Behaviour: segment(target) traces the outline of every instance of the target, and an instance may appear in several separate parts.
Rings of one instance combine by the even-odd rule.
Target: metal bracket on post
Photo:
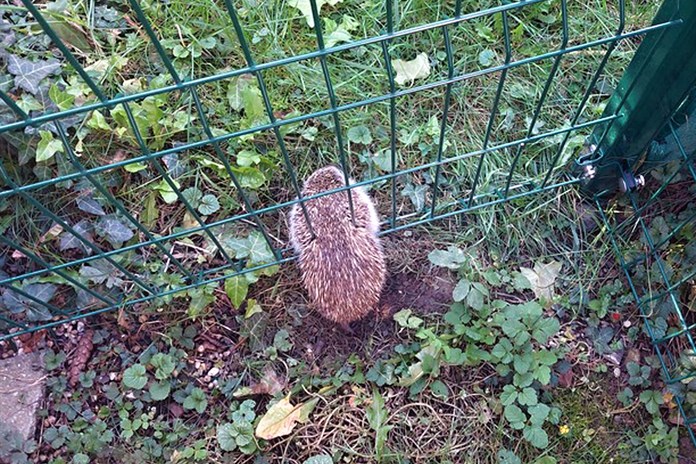
[[[640,190],[645,186],[645,179],[643,175],[636,176],[632,173],[628,171],[623,171],[621,177],[618,182],[619,186],[619,190],[623,193],[626,193],[631,191]]]
[[[586,159],[583,164],[591,163],[595,170],[595,176],[580,187],[584,194],[594,197],[603,197],[616,193],[617,187],[629,190],[640,186],[639,179],[632,176],[626,177],[625,172],[636,173],[640,163],[651,143],[661,132],[696,84],[696,1],[665,0],[655,18],[654,24],[672,22],[671,26],[646,36],[623,75],[613,95],[607,103],[603,117],[615,117],[611,121],[596,126],[590,137],[601,156],[592,156],[591,161]],[[654,166],[658,160],[653,159],[649,166]]]

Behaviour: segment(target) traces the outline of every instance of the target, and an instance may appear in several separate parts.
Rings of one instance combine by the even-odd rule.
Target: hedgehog
[[[376,308],[386,279],[386,265],[381,243],[378,237],[379,227],[379,218],[374,204],[363,188],[357,187],[350,190],[353,208],[353,220],[347,190],[336,192],[304,202],[311,229],[301,206],[296,202],[289,215],[290,242],[298,256],[303,285],[309,297],[310,306],[325,318],[338,324],[345,332],[352,333],[350,323],[363,317]],[[346,186],[344,173],[338,166],[330,165],[317,170],[306,179],[301,194],[305,197]],[[349,179],[349,185],[355,183],[353,179]]]

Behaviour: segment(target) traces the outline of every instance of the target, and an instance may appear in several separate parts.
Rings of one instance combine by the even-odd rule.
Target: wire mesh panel
[[[614,247],[640,312],[645,317],[644,330],[652,342],[661,365],[665,380],[675,394],[676,401],[692,440],[696,442],[692,426],[696,421],[695,400],[696,352],[696,320],[694,316],[696,297],[696,242],[693,235],[696,230],[696,146],[693,142],[693,121],[681,116],[671,120],[663,137],[653,144],[652,151],[658,152],[663,161],[662,166],[646,165],[647,188],[643,191],[629,190],[621,202],[604,205],[598,202],[604,220],[610,232]]]
[[[79,22],[108,36],[103,43],[118,43],[117,35],[126,34],[125,46],[95,61],[86,50],[98,47],[60,21],[63,14],[45,4],[26,0],[2,13],[0,53],[6,75],[0,83],[0,134],[5,140],[0,168],[1,253],[3,261],[0,339],[117,308],[149,302],[160,306],[183,294],[198,302],[209,299],[221,281],[241,289],[294,257],[287,248],[285,215],[293,204],[359,186],[371,188],[383,218],[383,234],[581,182],[565,172],[593,128],[621,117],[622,108],[602,116],[603,103],[615,76],[630,59],[633,39],[681,25],[678,15],[642,28],[629,23],[626,1],[611,2],[596,30],[584,30],[577,15],[594,15],[593,7],[563,0],[526,0],[514,2],[385,2],[366,9],[355,6],[352,15],[365,15],[364,29],[358,30],[348,13],[338,22],[324,15],[321,2],[250,6],[228,0],[191,2],[197,18],[162,3],[131,0],[118,9],[90,10]],[[327,162],[336,162],[358,181],[345,188],[308,197],[300,195],[301,178]],[[12,31],[30,22],[40,29],[29,48],[18,46]],[[193,20],[199,29],[214,25],[208,37],[197,37],[188,24]],[[535,44],[534,28],[542,28],[554,39]]]

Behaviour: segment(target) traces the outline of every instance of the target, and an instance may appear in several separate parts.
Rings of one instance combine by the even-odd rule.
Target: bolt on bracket
[[[622,174],[618,181],[619,189],[622,193],[626,193],[632,191],[641,190],[645,185],[645,179],[643,175],[638,175],[636,176],[632,173],[628,171],[622,171]]]

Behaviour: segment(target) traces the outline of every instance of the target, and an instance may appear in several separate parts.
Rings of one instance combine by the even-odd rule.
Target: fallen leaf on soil
[[[266,394],[274,395],[284,389],[286,384],[285,379],[279,378],[276,372],[270,367],[266,367],[264,371],[263,377],[259,382],[247,387],[243,387],[234,392],[233,397],[238,398],[249,396]]]
[[[542,298],[548,301],[551,300],[554,294],[554,287],[555,281],[559,274],[562,267],[562,263],[555,261],[546,264],[536,263],[533,269],[522,267],[520,270],[521,274],[530,282],[532,290],[537,298]]]
[[[297,423],[307,419],[309,412],[302,413],[306,405],[303,403],[293,406],[289,400],[289,395],[273,405],[260,420],[255,431],[255,435],[259,438],[268,440],[290,434]]]
[[[430,73],[430,64],[428,56],[426,53],[420,53],[415,59],[408,61],[401,60],[399,59],[390,61],[396,74],[395,81],[399,86],[410,85],[414,80],[427,77]]]

